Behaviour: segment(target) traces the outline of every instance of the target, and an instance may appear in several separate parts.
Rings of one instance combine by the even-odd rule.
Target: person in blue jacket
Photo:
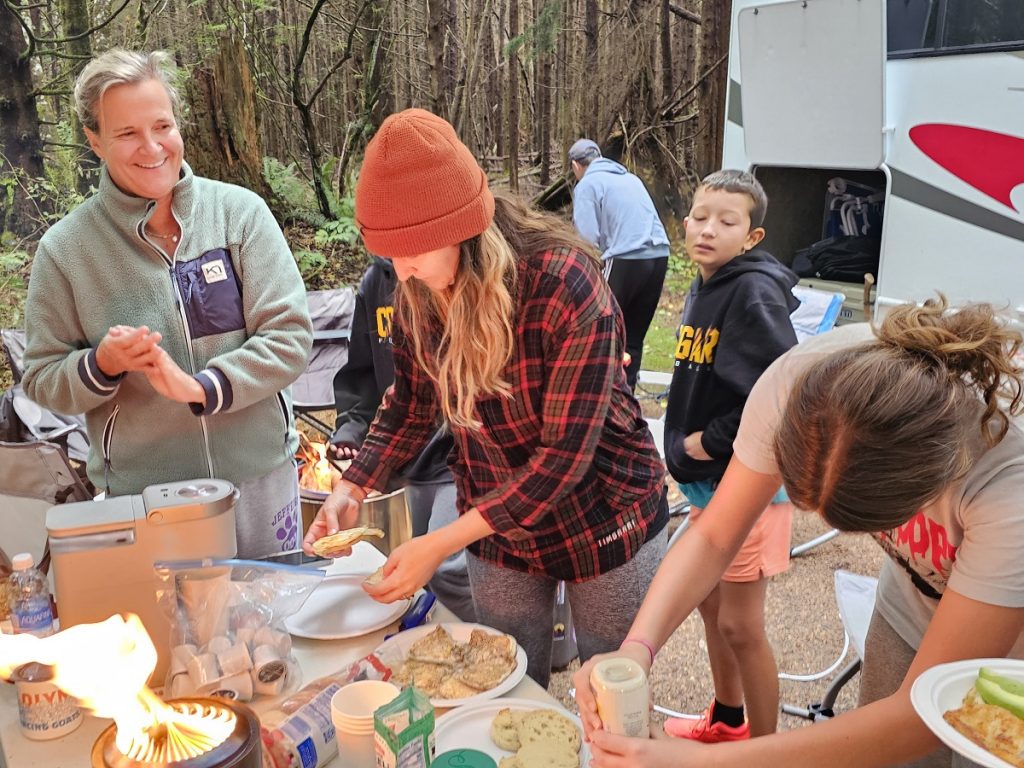
[[[668,266],[669,241],[664,227],[651,198],[642,181],[619,163],[603,157],[597,144],[590,139],[580,139],[571,146],[568,155],[577,182],[574,193],[573,222],[579,233],[596,246],[602,257],[605,276],[623,314],[627,338],[627,379],[630,387],[634,389],[642,358],[644,338],[654,316],[661,294]]]

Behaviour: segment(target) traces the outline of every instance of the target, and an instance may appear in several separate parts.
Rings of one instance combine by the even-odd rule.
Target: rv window
[[[944,22],[943,48],[947,48],[1024,42],[1024,4],[1018,0],[946,0],[947,7]]]
[[[955,54],[973,51],[1002,50],[1024,48],[1024,3],[1020,0],[887,0],[887,36],[888,56],[895,58]]]
[[[905,51],[917,51],[935,47],[937,8],[939,4],[936,0],[887,0],[887,46],[890,53]]]

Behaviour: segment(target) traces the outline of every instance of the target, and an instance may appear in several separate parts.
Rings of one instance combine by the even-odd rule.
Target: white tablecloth
[[[85,717],[82,725],[71,734],[51,741],[32,741],[22,735],[19,722],[15,686],[11,684],[0,684],[0,768],[81,768],[87,766],[93,743],[111,721],[93,717]],[[360,637],[342,640],[321,641],[294,638],[293,649],[302,669],[304,683],[337,671],[354,661],[367,655],[380,645],[386,634],[396,631],[397,623]],[[555,701],[550,695],[529,677],[525,678],[505,696],[512,698],[524,698],[547,703]],[[438,603],[432,613],[431,623],[459,621],[453,614]],[[254,702],[253,707],[258,714],[274,709],[276,700],[264,699]],[[344,768],[337,757],[328,764],[331,768]]]

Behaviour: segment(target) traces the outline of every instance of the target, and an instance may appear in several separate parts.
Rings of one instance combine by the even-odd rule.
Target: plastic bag
[[[171,657],[164,690],[166,699],[196,695],[217,696],[246,702],[261,695],[277,696],[295,690],[301,682],[301,674],[291,647],[291,638],[284,624],[285,618],[296,612],[325,575],[323,571],[247,560],[194,560],[155,563],[155,568],[160,585],[157,591],[158,602],[171,622]]]
[[[261,736],[271,768],[313,768],[325,765],[337,754],[338,748],[331,716],[331,699],[338,690],[349,683],[364,680],[387,680],[391,675],[391,669],[382,663],[375,654],[371,654],[335,672],[313,680],[277,704],[275,710],[261,715]]]

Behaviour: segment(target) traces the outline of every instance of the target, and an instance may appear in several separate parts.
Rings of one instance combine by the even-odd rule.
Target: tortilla
[[[384,571],[383,566],[381,566],[364,580],[364,583],[371,586],[375,586],[381,583],[384,578]]]
[[[382,538],[386,535],[381,529],[361,526],[337,532],[337,533],[320,538],[311,545],[314,551],[319,557],[334,557],[334,555],[350,548],[359,541],[370,538]]]

